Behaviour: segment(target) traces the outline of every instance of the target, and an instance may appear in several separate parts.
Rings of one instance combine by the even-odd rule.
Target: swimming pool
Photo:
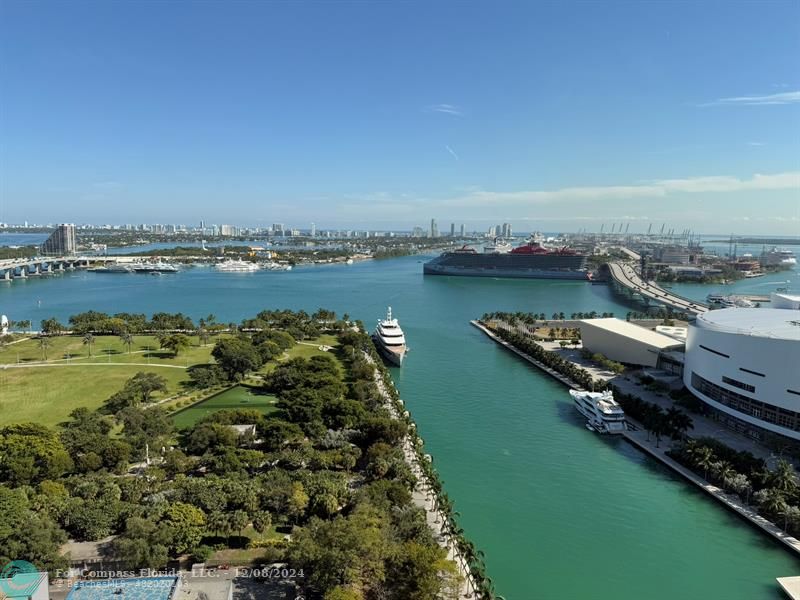
[[[177,589],[178,583],[178,577],[149,577],[147,578],[113,579],[79,582],[68,594],[66,600],[170,600],[173,596],[173,591]]]

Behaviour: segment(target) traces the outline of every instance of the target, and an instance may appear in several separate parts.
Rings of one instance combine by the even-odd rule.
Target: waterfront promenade
[[[778,541],[795,554],[800,555],[800,541],[786,533],[774,524],[758,514],[754,509],[741,501],[738,496],[730,494],[701,478],[666,455],[667,447],[660,447],[648,434],[640,424],[628,417],[638,429],[625,432],[624,436],[627,441],[668,467],[749,522]],[[700,437],[713,437],[739,450],[746,450],[766,460],[770,455],[768,450],[730,432],[723,436],[719,425],[699,415],[692,415],[694,424],[693,433]],[[572,389],[582,389],[568,378],[543,364],[499,337],[479,321],[471,321],[471,324],[480,330],[494,341],[518,355]],[[638,388],[630,380],[599,369],[595,368],[590,370],[592,376],[611,382],[626,393],[634,394],[647,401],[655,402],[654,394]],[[658,404],[665,408],[672,405],[671,401],[658,397]],[[542,348],[549,351],[556,352],[551,343],[549,347],[542,342],[536,341]],[[588,370],[586,365],[573,360],[576,366]],[[621,381],[626,381],[628,385],[620,385]]]
[[[478,600],[477,587],[470,571],[468,563],[459,550],[454,538],[444,529],[448,518],[437,508],[437,500],[432,487],[420,465],[418,457],[414,447],[411,435],[406,435],[402,441],[402,448],[405,459],[417,481],[411,497],[414,504],[425,511],[426,521],[441,547],[447,551],[447,558],[457,565],[462,580],[459,591],[459,598],[466,600]],[[384,401],[384,406],[395,419],[400,419],[398,412],[387,389],[380,372],[376,370],[374,377],[375,383]],[[365,357],[370,363],[374,364],[372,357],[365,352]]]

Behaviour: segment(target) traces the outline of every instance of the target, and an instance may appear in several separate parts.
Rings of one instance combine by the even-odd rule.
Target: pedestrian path
[[[413,445],[411,436],[407,435],[402,439],[402,450],[406,461],[416,478],[417,482],[412,493],[412,502],[425,511],[427,523],[441,547],[447,550],[447,558],[456,564],[460,572],[462,580],[459,597],[465,600],[478,600],[477,587],[472,577],[468,563],[457,547],[455,538],[446,530],[447,518],[438,508],[436,494],[420,465],[418,457]],[[394,419],[400,418],[379,371],[376,370],[374,380],[384,401],[384,405]],[[372,357],[365,353],[366,358],[370,363],[374,364]]]

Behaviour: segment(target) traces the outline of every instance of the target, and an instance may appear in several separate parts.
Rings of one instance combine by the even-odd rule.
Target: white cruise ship
[[[774,247],[771,250],[763,252],[761,256],[761,263],[765,266],[769,266],[778,267],[782,269],[792,269],[797,264],[797,260],[794,254],[791,250]]]
[[[569,390],[578,411],[587,418],[586,427],[600,433],[621,434],[627,430],[624,411],[614,399],[611,391],[600,392],[592,392]]]
[[[387,315],[385,319],[379,320],[372,337],[377,349],[388,361],[397,366],[401,366],[407,349],[404,334],[398,323],[397,319],[393,318],[391,306],[387,311]]]
[[[240,260],[229,260],[216,264],[215,267],[218,271],[225,272],[253,272],[259,270],[259,265],[252,262],[243,261],[239,259]]]

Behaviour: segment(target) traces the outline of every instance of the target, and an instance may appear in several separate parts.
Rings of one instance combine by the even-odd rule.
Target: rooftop
[[[800,316],[795,311],[767,308],[750,308],[734,307],[724,309],[709,311],[698,316],[695,322],[696,326],[706,329],[724,332],[777,339],[800,341]]]
[[[775,297],[785,299],[791,301],[800,301],[800,294],[781,293],[777,292],[773,292],[772,295]]]
[[[673,338],[629,322],[627,321],[615,318],[583,319],[581,323],[608,331],[623,336],[634,339],[638,341],[660,349],[665,349],[679,347],[683,345],[681,342]]]

